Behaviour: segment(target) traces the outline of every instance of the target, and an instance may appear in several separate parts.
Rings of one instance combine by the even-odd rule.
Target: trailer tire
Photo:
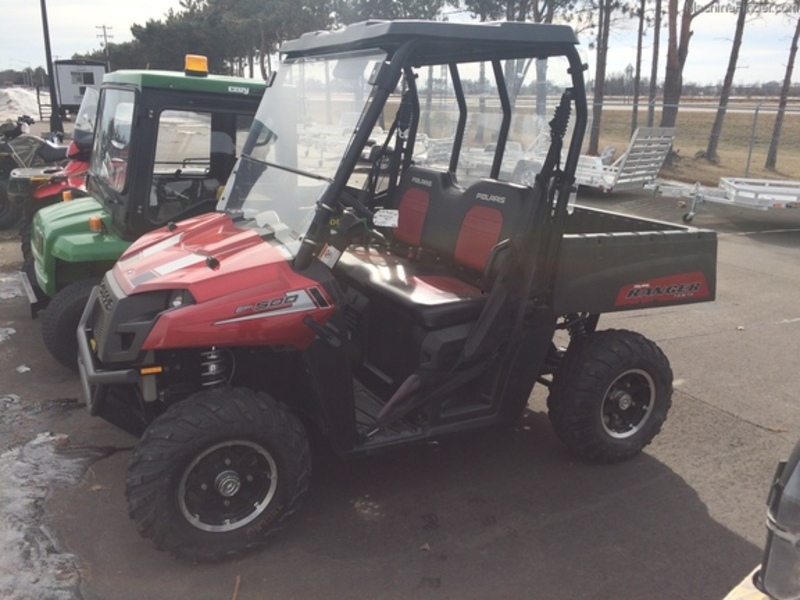
[[[77,329],[80,318],[93,288],[99,281],[93,279],[75,281],[58,292],[49,302],[42,318],[42,333],[45,346],[53,357],[66,367],[77,372]]]
[[[667,358],[657,345],[640,334],[625,330],[604,330],[573,341],[554,375],[547,402],[549,418],[556,434],[572,454],[590,462],[609,463],[627,459],[641,452],[660,431],[671,405],[672,387],[672,371]]]
[[[213,562],[238,556],[263,545],[268,536],[278,530],[299,507],[309,485],[311,462],[308,438],[301,422],[284,407],[268,395],[241,388],[220,388],[197,393],[171,407],[148,427],[134,452],[128,471],[126,487],[129,515],[135,522],[140,535],[179,558],[195,562]]]

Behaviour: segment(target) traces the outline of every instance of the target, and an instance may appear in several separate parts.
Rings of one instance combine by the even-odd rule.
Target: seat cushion
[[[416,324],[432,329],[445,327],[475,320],[481,312],[487,296],[482,289],[447,273],[441,268],[412,261],[374,249],[351,249],[343,254],[336,267],[336,274],[343,284],[354,288],[372,300],[389,303],[409,316]]]

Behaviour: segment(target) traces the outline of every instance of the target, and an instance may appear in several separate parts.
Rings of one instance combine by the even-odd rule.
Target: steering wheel
[[[193,204],[193,199],[185,194],[167,185],[167,181],[163,179],[159,179],[156,185],[156,196],[160,201],[164,200],[168,201],[176,198],[180,200],[181,208],[187,208]]]
[[[350,207],[360,216],[366,219],[371,223],[374,217],[374,213],[353,193],[346,189],[342,193],[339,202],[345,207]]]

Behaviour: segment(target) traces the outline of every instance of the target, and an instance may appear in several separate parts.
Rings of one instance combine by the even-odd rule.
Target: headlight
[[[169,296],[167,304],[167,309],[175,309],[194,304],[195,300],[188,290],[175,290]]]

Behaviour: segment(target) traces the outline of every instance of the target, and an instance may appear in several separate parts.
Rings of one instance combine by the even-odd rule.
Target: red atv
[[[16,121],[8,120],[0,125],[0,229],[5,229],[18,224],[21,214],[21,208],[9,199],[14,190],[9,190],[11,175],[15,170],[32,168],[39,173],[42,169],[54,168],[58,169],[65,160],[67,147],[28,133],[30,125],[34,122],[31,117],[24,115],[17,118]]]
[[[34,214],[41,208],[61,201],[87,196],[86,181],[89,170],[89,163],[94,136],[94,124],[96,119],[99,93],[95,88],[87,87],[75,118],[72,139],[66,147],[62,148],[64,164],[39,167],[17,168],[11,172],[8,185],[9,204],[21,215],[19,226],[21,246],[25,267],[29,272],[32,268],[31,243],[31,226]]]
[[[191,560],[218,560],[259,546],[297,510],[310,482],[311,462],[307,432],[316,429],[340,455],[356,456],[475,428],[511,423],[523,413],[536,382],[550,387],[549,414],[554,430],[572,453],[594,462],[620,461],[640,452],[659,432],[671,403],[672,373],[666,357],[654,343],[631,331],[597,329],[600,313],[714,300],[716,265],[716,233],[570,205],[576,167],[587,120],[583,68],[570,27],[524,23],[465,24],[415,21],[369,21],[336,32],[307,34],[282,46],[283,62],[265,96],[217,211],[155,230],[136,241],[93,290],[78,327],[79,369],[88,410],[140,437],[126,477],[129,512],[141,534],[161,548]],[[536,109],[555,99],[547,132],[551,143],[532,186],[515,183],[500,176],[508,141],[530,147],[546,121]],[[494,159],[463,169],[461,155],[494,143]],[[547,85],[536,84],[536,61],[546,61]]]

